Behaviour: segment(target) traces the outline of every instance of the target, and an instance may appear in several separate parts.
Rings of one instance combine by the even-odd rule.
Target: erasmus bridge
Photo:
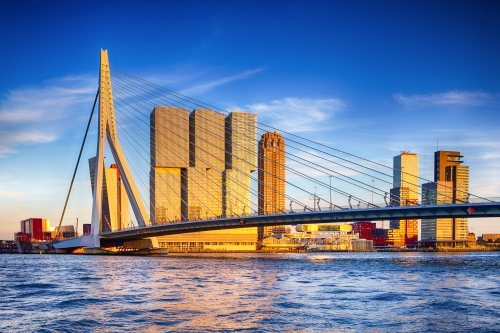
[[[500,216],[500,202],[472,194],[466,189],[437,184],[403,169],[399,170],[328,145],[258,122],[255,115],[241,112],[230,112],[160,86],[110,66],[107,50],[101,50],[99,84],[59,227],[62,222],[93,115],[96,109],[98,124],[96,158],[92,160],[94,171],[92,182],[93,198],[90,235],[61,241],[54,244],[54,248],[65,249],[82,247],[93,248],[120,246],[127,242],[159,236],[212,230],[319,223],[454,218],[479,218]],[[105,155],[111,154],[118,171],[126,200],[121,206],[124,211],[131,207],[130,220],[135,219],[135,223],[120,222],[111,224],[103,217],[105,173],[104,163]],[[270,146],[276,153],[269,155],[258,149],[259,143],[258,136],[276,132],[284,139],[277,146],[286,144],[286,150],[276,146],[276,139]],[[386,189],[393,187],[394,174],[399,174],[400,189],[405,189],[405,195],[396,195]],[[189,116],[188,109],[195,109]]]

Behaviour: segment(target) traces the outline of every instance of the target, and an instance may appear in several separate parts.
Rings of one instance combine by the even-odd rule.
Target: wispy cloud
[[[202,84],[183,90],[181,93],[186,95],[199,93],[204,92],[225,84],[231,82],[248,78],[264,70],[264,68],[258,68],[253,70],[249,70],[239,74],[225,77],[217,79],[213,81]]]
[[[6,157],[16,152],[15,147],[21,144],[32,143],[46,143],[55,141],[69,126],[73,126],[80,116],[88,113],[89,104],[92,100],[97,85],[92,76],[71,76],[49,80],[37,85],[10,90],[0,102],[0,157]]]
[[[393,95],[396,101],[408,108],[415,107],[444,106],[448,105],[469,106],[485,106],[499,101],[499,96],[482,92],[460,91],[448,91],[450,92],[422,95],[410,95],[406,96],[399,93]]]
[[[344,110],[346,106],[342,100],[334,98],[328,99],[289,98],[285,98],[280,100],[275,100],[268,103],[260,103],[247,105],[241,109],[252,112],[257,113],[262,122],[282,130],[293,132],[307,131],[320,128],[322,123],[325,123],[338,113]]]

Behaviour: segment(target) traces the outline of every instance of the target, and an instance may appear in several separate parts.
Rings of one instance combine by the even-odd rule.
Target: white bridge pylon
[[[99,234],[101,230],[103,173],[104,151],[105,140],[107,140],[116,163],[131,205],[133,212],[140,227],[145,227],[148,219],[148,214],[143,203],[128,166],[124,155],[119,143],[116,127],[114,109],[112,89],[108,56],[108,51],[101,49],[100,60],[99,93],[99,111],[98,140],[97,147],[95,171],[91,227],[91,233],[94,242],[87,247],[100,247],[100,241]]]

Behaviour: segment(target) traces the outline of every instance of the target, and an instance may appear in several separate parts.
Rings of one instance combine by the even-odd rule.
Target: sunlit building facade
[[[223,114],[207,109],[195,109],[190,115],[190,130],[189,134],[190,150],[190,164],[189,179],[187,186],[190,192],[196,192],[197,199],[192,197],[188,198],[189,216],[197,215],[204,219],[214,218],[222,215],[223,197],[222,189],[223,187],[223,173],[225,169],[225,118]]]
[[[359,240],[358,234],[352,232],[351,225],[313,224],[297,225],[295,232],[284,234],[279,237],[266,237],[262,242],[263,249],[298,249],[321,250],[340,250],[345,251],[354,249],[354,242]],[[370,250],[374,244],[370,241]]]
[[[101,223],[101,230],[102,232],[121,230],[128,227],[130,222],[129,203],[128,197],[118,169],[117,164],[112,164],[110,168],[105,168],[103,164],[103,179]],[[92,192],[93,194],[94,189],[96,161],[96,157],[88,159]]]
[[[182,199],[183,192],[182,183],[182,174],[189,166],[190,161],[189,146],[189,111],[183,108],[169,107],[161,106],[163,107],[155,107],[150,116],[150,154],[151,158],[150,191],[150,209],[151,221],[155,221],[160,224],[165,223],[171,223],[183,221],[188,219]]]
[[[281,134],[274,132],[269,132],[262,135],[258,148],[258,210],[259,214],[279,214],[285,212],[285,143]],[[281,234],[285,233],[285,226],[275,226],[271,227],[259,227],[259,241],[274,234]]]
[[[393,187],[390,191],[391,197],[391,204],[394,206],[406,206],[418,204],[419,197],[418,174],[418,155],[405,151],[393,158]],[[399,232],[392,232],[393,241],[390,242],[399,246],[401,242],[399,238],[403,237],[403,245],[412,246],[418,241],[418,219],[411,220],[390,220],[390,227],[393,229],[399,229]]]
[[[469,180],[469,171],[468,167],[462,165],[463,161],[460,152],[452,151],[436,151],[434,157],[434,179],[436,183],[424,184],[422,195],[422,201],[431,204],[454,203],[463,203],[468,202]],[[451,218],[449,219],[436,219],[422,220],[422,242],[426,242],[432,246],[439,247],[465,247],[468,241],[468,218]]]
[[[239,112],[225,116],[212,110],[204,109],[196,109],[189,113],[186,109],[158,107],[151,113],[151,160],[155,175],[152,185],[151,212],[158,223],[168,223],[211,219],[226,216],[242,216],[250,213],[250,173],[256,170],[256,115]],[[159,246],[173,251],[196,250],[255,250],[257,242],[257,228],[243,228],[231,230],[219,230],[163,236],[158,237]]]
[[[225,118],[226,156],[226,168],[223,177],[223,210],[225,216],[242,216],[250,213],[251,197],[251,173],[257,171],[257,133],[256,114],[233,111]]]

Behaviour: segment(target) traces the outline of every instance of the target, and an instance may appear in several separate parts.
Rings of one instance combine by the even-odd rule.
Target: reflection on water
[[[0,255],[0,331],[16,332],[33,331],[75,331],[217,332],[245,331],[250,332],[377,332],[496,331],[500,315],[500,253],[329,253],[325,254],[303,253],[284,254],[210,254],[151,257],[37,255]]]

